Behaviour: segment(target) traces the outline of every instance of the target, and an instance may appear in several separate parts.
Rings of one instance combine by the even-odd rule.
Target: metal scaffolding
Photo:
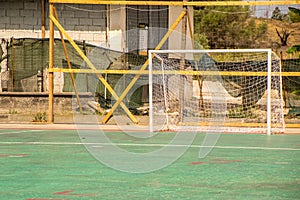
[[[148,60],[145,62],[140,70],[127,72],[127,70],[97,70],[95,66],[76,44],[74,41],[64,29],[58,19],[55,9],[55,4],[93,4],[116,5],[136,5],[159,6],[175,6],[182,7],[182,11],[175,22],[170,26],[168,31],[156,47],[155,50],[159,50],[163,45],[174,30],[182,20],[186,20],[189,27],[191,37],[192,39],[192,31],[190,18],[187,7],[192,6],[244,6],[267,5],[279,5],[300,4],[300,0],[289,1],[189,1],[185,0],[181,1],[121,1],[113,0],[109,1],[101,0],[49,0],[49,20],[50,18],[49,26],[49,74],[49,103],[48,122],[52,124],[54,120],[53,109],[53,72],[59,72],[70,73],[72,77],[73,73],[91,73],[96,74],[99,80],[104,84],[107,89],[116,100],[116,101],[111,110],[107,113],[102,122],[102,123],[106,123],[110,118],[118,106],[121,106],[126,113],[134,123],[138,122],[134,115],[133,115],[122,101],[127,94],[142,74],[149,73],[146,69],[148,64]],[[61,35],[61,39],[66,38],[90,68],[84,70],[72,69],[69,65],[69,69],[54,69],[54,27],[57,27]],[[119,97],[102,75],[103,72],[108,73],[119,73],[123,74],[130,73],[135,74],[135,76],[123,92]],[[74,87],[78,103],[81,109],[79,97],[75,82],[73,80],[73,87]],[[187,30],[185,27],[183,35],[187,35]],[[65,49],[65,54],[67,59],[68,55]]]

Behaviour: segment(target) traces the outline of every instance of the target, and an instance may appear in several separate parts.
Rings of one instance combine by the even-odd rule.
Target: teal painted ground
[[[259,135],[225,134],[220,136],[215,148],[203,159],[198,158],[199,149],[205,134],[197,134],[193,144],[176,162],[158,171],[142,174],[127,173],[112,169],[104,165],[88,153],[84,145],[80,144],[81,141],[76,131],[34,131],[0,130],[0,200],[33,200],[120,199],[228,199],[273,199],[300,199],[300,135]],[[115,132],[106,134],[113,142],[127,144],[121,147],[129,151],[140,153],[152,151],[162,147],[158,146],[145,146],[141,144],[159,144],[168,143],[173,137],[175,133],[162,133],[150,139],[137,139],[124,134]]]

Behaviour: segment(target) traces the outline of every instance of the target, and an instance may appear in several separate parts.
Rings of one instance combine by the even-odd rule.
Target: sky
[[[256,8],[252,8],[257,12],[255,12],[255,16],[259,18],[260,17],[264,17],[262,18],[268,17],[269,19],[272,15],[273,10],[274,11],[276,7],[280,7],[278,8],[280,9],[282,14],[287,14],[288,12],[288,7],[292,7],[299,8],[300,10],[300,6],[299,4],[297,5],[283,5],[267,6],[256,6]]]

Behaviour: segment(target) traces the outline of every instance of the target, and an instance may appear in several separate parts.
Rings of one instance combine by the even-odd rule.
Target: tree
[[[276,27],[276,32],[278,36],[279,37],[281,42],[281,46],[287,46],[288,37],[289,37],[292,32],[288,32],[286,29],[282,28],[282,35],[277,29]]]
[[[226,7],[222,6],[210,6],[208,7],[204,7],[196,8],[194,12],[195,35],[198,34],[203,34],[208,41],[208,46],[211,48],[248,48],[255,47],[255,43],[258,42],[258,38],[264,34],[267,30],[267,24],[265,23],[257,24],[254,19],[250,17],[251,11],[248,6],[230,6]]]
[[[283,21],[287,21],[289,20],[289,16],[286,14],[282,14],[280,9],[278,8],[280,7],[276,7],[272,13],[272,17],[271,18],[276,20]]]

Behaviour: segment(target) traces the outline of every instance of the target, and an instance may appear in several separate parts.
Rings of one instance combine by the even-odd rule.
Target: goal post
[[[283,133],[285,127],[284,118],[280,59],[269,49],[233,49],[231,50],[151,50],[148,52],[149,66],[149,120],[150,132],[169,130],[175,130],[179,131],[186,130],[208,131],[219,132],[237,132],[264,133],[269,135],[273,133]]]

